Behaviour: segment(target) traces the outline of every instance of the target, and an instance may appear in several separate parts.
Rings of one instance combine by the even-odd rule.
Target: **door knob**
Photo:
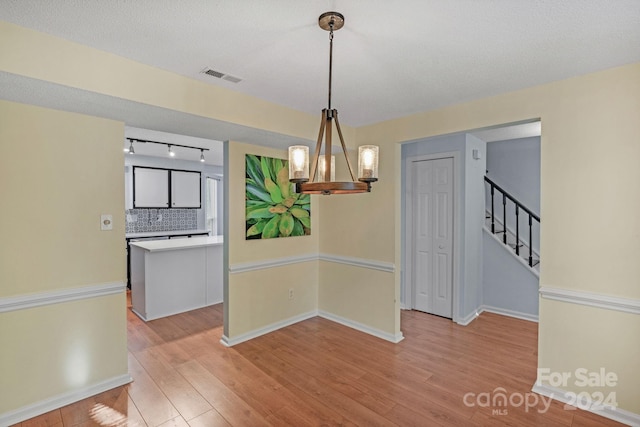
[[[439,245],[439,249],[444,249],[444,245]]]

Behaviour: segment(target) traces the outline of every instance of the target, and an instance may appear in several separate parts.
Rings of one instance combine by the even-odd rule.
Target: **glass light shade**
[[[326,169],[325,156],[321,155],[318,161],[318,171],[316,179],[316,182],[325,182],[325,173]],[[330,181],[333,182],[335,181],[335,157],[333,154],[331,157],[331,162]]]
[[[291,146],[289,149],[289,179],[298,182],[304,182],[309,180],[309,148],[306,146]]]
[[[359,146],[358,157],[358,179],[362,181],[376,181],[378,177],[378,159],[379,147],[371,145]]]

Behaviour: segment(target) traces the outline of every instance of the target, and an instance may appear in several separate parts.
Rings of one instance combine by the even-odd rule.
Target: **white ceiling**
[[[330,9],[345,14],[345,27],[335,33],[333,107],[339,109],[342,123],[353,126],[360,126],[621,65],[640,61],[640,0],[305,0],[180,0],[0,0],[0,19],[110,52],[215,85],[219,85],[313,114],[319,114],[326,105],[328,66],[328,34],[317,26],[317,16]],[[241,78],[242,82],[234,83],[201,74],[205,66]],[[130,125],[168,131],[166,122],[125,118]],[[27,96],[7,87],[11,76],[0,77],[0,96],[7,99]],[[50,90],[38,93],[38,105],[56,104],[64,101],[42,99]],[[226,139],[224,132],[202,135],[191,132],[192,136]],[[73,102],[96,95],[76,93]],[[104,116],[118,116],[112,110]],[[93,100],[100,104],[106,97]],[[108,108],[92,105],[94,109]]]

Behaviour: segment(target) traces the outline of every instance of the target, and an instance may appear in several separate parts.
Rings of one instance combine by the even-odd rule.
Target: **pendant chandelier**
[[[336,12],[325,12],[319,18],[319,27],[329,32],[329,68],[328,107],[322,110],[322,115],[319,133],[312,162],[309,169],[309,147],[300,145],[289,147],[289,177],[291,182],[296,184],[296,192],[307,194],[349,194],[369,192],[371,188],[371,183],[378,180],[378,147],[370,145],[360,146],[358,152],[358,179],[356,180],[339,123],[337,110],[331,108],[332,67],[333,33],[344,26],[344,16]],[[335,157],[331,155],[333,123],[334,122],[352,181],[340,182],[335,181]],[[324,154],[321,153],[324,140]]]

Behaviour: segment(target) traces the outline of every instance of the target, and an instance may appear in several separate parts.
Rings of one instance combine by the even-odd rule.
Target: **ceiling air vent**
[[[201,73],[206,74],[210,76],[222,79],[233,83],[237,83],[241,81],[242,81],[242,79],[234,76],[217,71],[209,68],[206,68],[201,71]]]

